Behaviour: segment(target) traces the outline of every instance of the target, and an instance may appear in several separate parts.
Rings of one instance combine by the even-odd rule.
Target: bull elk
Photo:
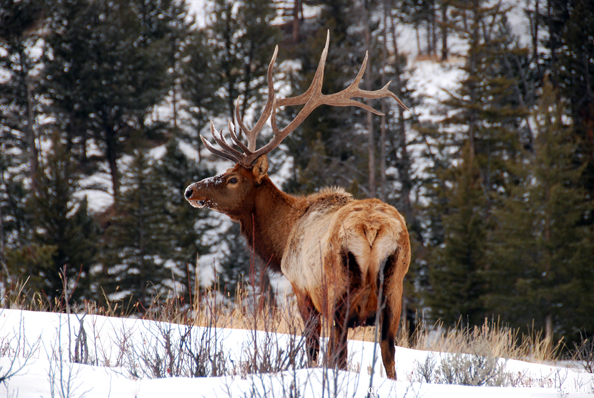
[[[400,317],[404,278],[410,263],[410,242],[405,220],[395,208],[376,199],[356,200],[342,188],[325,188],[314,194],[302,197],[285,194],[274,185],[267,174],[268,167],[267,154],[277,147],[285,137],[298,127],[313,110],[322,105],[359,107],[379,115],[383,114],[351,98],[355,97],[369,99],[391,97],[404,107],[401,101],[386,86],[376,91],[366,91],[358,88],[367,63],[367,54],[358,74],[350,86],[338,93],[324,96],[321,91],[329,41],[329,35],[311,85],[305,93],[291,98],[276,99],[271,75],[278,51],[278,45],[268,68],[268,99],[262,114],[252,130],[245,126],[236,104],[235,115],[238,126],[247,138],[247,147],[237,136],[233,122],[229,121],[229,130],[234,146],[211,124],[211,133],[221,149],[216,148],[201,136],[202,141],[209,151],[236,163],[234,167],[219,175],[191,184],[184,194],[191,205],[198,208],[206,207],[227,215],[241,226],[241,233],[259,256],[273,271],[282,273],[291,283],[304,324],[307,352],[310,363],[316,363],[320,347],[321,315],[332,325],[328,348],[330,364],[345,370],[347,361],[346,328],[379,320],[381,353],[387,376],[395,379],[395,339]],[[295,118],[283,130],[277,126],[276,111],[278,107],[304,105]],[[256,137],[269,117],[274,135],[266,145],[256,150]]]

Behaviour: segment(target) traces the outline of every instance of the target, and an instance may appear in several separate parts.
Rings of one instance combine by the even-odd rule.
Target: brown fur
[[[273,271],[282,272],[292,284],[301,314],[306,325],[305,332],[309,359],[315,363],[319,351],[320,315],[334,324],[330,339],[329,350],[331,363],[346,368],[346,327],[375,319],[381,292],[382,309],[379,315],[382,357],[388,377],[395,378],[394,345],[400,317],[403,279],[410,263],[410,244],[405,221],[395,208],[376,199],[355,200],[341,188],[326,188],[315,194],[303,197],[292,196],[279,191],[266,174],[268,166],[266,156],[261,156],[250,170],[238,164],[223,174],[190,185],[186,191],[186,198],[195,207],[207,206],[227,215],[240,224],[242,233],[254,250]]]

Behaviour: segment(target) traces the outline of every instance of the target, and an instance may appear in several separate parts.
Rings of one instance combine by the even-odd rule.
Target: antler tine
[[[203,143],[208,150],[216,155],[232,161],[236,163],[240,161],[232,156],[232,155],[217,149],[210,144],[208,140],[206,140],[201,134],[200,137]]]
[[[359,85],[365,72],[368,59],[368,52],[366,51],[365,57],[361,67],[356,77],[347,89],[335,94],[328,95],[327,98],[332,98],[340,94],[352,91],[356,94],[348,97],[354,97],[354,96],[367,99],[379,99],[388,96],[396,100],[399,105],[405,110],[409,110],[399,98],[393,93],[388,90],[391,81],[386,84],[383,88],[373,91],[364,90],[359,88]],[[383,116],[384,114],[366,105],[351,99],[348,104],[345,105],[331,104],[337,106],[357,106],[367,110],[379,116]]]
[[[267,103],[261,115],[253,129],[248,129],[240,115],[239,108],[239,101],[236,102],[235,111],[235,116],[240,129],[246,134],[248,141],[248,147],[250,152],[256,150],[256,140],[257,136],[270,116],[274,109],[274,100],[275,98],[273,80],[273,69],[278,53],[278,44],[275,49],[267,71],[268,95]]]
[[[323,83],[324,71],[326,61],[329,49],[330,32],[328,29],[325,46],[321,55],[315,75],[309,88],[303,94],[290,98],[285,98],[277,100],[277,107],[284,106],[293,106],[306,104],[314,95],[316,93],[322,94],[321,92]]]
[[[232,161],[236,163],[240,162],[242,158],[241,153],[231,148],[232,151],[228,152],[225,150],[222,151],[216,148],[207,140],[201,135],[200,136],[201,140],[207,149],[211,152],[219,156],[227,159]],[[215,127],[213,122],[211,120],[211,132],[216,141],[222,146],[216,135],[218,133]]]
[[[237,136],[235,133],[235,129],[232,122],[230,121],[229,120],[228,125],[228,126],[231,137],[236,145],[240,147],[244,152],[249,152],[249,148],[245,146]]]
[[[224,135],[223,131],[218,132],[217,130],[218,136],[214,133],[213,132],[213,136],[216,142],[222,147],[224,151],[231,153],[239,157],[241,157],[241,152],[240,152],[236,150],[229,144]]]

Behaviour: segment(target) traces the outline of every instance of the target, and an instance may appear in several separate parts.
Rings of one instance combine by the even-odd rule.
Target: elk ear
[[[252,172],[258,183],[260,183],[262,178],[267,174],[268,166],[269,166],[266,154],[261,156],[255,162],[253,166]]]

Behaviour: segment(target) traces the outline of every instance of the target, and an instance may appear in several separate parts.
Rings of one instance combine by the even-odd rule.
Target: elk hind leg
[[[388,260],[386,270],[388,274],[383,287],[382,300],[384,304],[381,313],[380,323],[381,327],[381,336],[380,345],[383,363],[385,368],[387,377],[392,379],[396,379],[395,364],[395,340],[400,320],[403,288],[402,279],[398,277],[398,270],[393,268],[396,264],[396,255],[392,255]]]

